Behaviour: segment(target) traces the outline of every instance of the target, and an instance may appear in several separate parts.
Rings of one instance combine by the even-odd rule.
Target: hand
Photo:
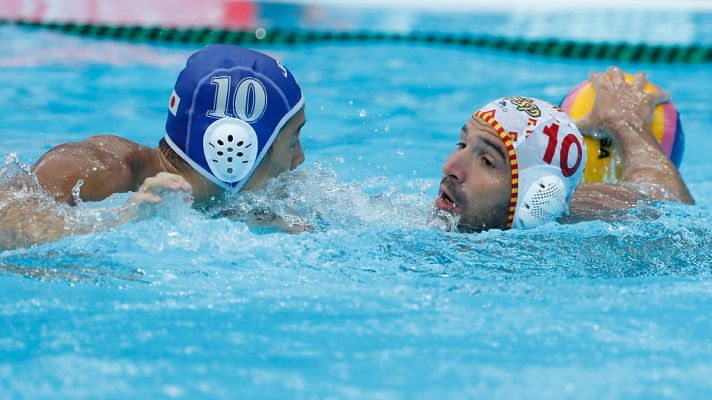
[[[607,134],[616,142],[631,140],[642,139],[646,141],[655,140],[650,129],[650,124],[655,106],[670,99],[666,92],[659,90],[652,93],[646,93],[644,89],[648,82],[645,73],[637,73],[632,83],[627,83],[623,71],[617,67],[609,67],[606,73],[591,72],[589,79],[596,92],[596,98],[591,112],[575,123],[583,134],[591,136],[597,136],[601,133]]]
[[[218,213],[215,217],[220,218],[226,218],[235,221],[241,221],[252,227],[257,227],[270,228],[289,233],[297,233],[310,232],[314,231],[314,227],[305,222],[294,220],[299,218],[289,218],[292,222],[268,210],[262,209],[251,210],[247,215],[243,211],[235,210],[224,210]]]
[[[313,227],[305,224],[291,223],[279,216],[272,214],[274,215],[262,216],[255,216],[246,222],[250,226],[258,226],[275,229],[283,232],[295,234],[313,231]]]
[[[187,195],[183,199],[188,203],[192,203],[192,187],[188,181],[183,177],[179,175],[162,172],[153,177],[147,178],[136,193],[130,197],[127,203],[127,211],[125,219],[133,219],[138,216],[147,214],[151,206],[157,205],[163,201],[165,196],[170,193],[183,192]]]
[[[596,92],[596,98],[591,112],[575,123],[581,132],[588,135],[595,135],[599,132],[609,135],[614,141],[622,166],[622,182],[627,186],[644,194],[648,200],[676,201],[695,204],[677,168],[662,151],[651,129],[651,121],[654,108],[659,104],[670,100],[668,94],[660,90],[648,93],[644,90],[648,82],[645,74],[637,73],[632,83],[627,83],[623,71],[616,67],[609,67],[605,74],[591,73],[589,79]],[[625,207],[612,205],[616,199],[621,199],[621,193],[626,192],[619,186],[607,194],[603,194],[605,184],[597,184],[591,188],[601,200],[604,209],[619,209]]]

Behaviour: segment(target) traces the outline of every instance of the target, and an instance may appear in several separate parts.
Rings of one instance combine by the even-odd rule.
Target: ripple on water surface
[[[422,181],[405,194],[389,186],[387,177],[371,183],[344,183],[332,169],[318,164],[285,175],[261,192],[229,198],[202,214],[175,197],[153,218],[26,249],[3,252],[0,259],[5,300],[0,308],[2,330],[0,376],[7,393],[37,397],[59,392],[78,398],[96,388],[117,396],[144,393],[174,397],[224,396],[237,389],[247,397],[277,397],[290,393],[334,395],[347,398],[427,397],[442,393],[452,398],[486,395],[506,397],[567,395],[591,398],[602,395],[643,398],[669,391],[673,394],[704,394],[709,368],[711,319],[705,311],[712,305],[710,217],[707,211],[692,207],[662,204],[636,210],[622,223],[589,222],[572,225],[551,224],[531,231],[492,231],[480,234],[461,234],[448,229],[453,222],[435,218]],[[257,210],[276,214],[309,228],[299,235],[249,227],[235,215]],[[71,214],[70,223],[85,224],[88,218],[114,213],[127,197],[117,196],[101,203],[66,210],[44,197],[45,205]],[[30,177],[17,161],[7,160],[3,170]],[[618,390],[601,382],[616,382]]]

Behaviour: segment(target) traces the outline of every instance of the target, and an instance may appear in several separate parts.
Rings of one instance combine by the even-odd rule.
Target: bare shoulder
[[[81,142],[64,143],[55,147],[42,156],[33,167],[33,172],[38,178],[41,185],[58,201],[73,204],[71,190],[80,179],[84,182],[81,193],[82,199],[86,201],[95,201],[102,200],[114,193],[123,192],[134,190],[135,182],[135,160],[137,155],[150,149],[123,138],[113,135],[95,135]]]
[[[637,206],[640,201],[646,201],[651,200],[649,197],[637,190],[620,185],[600,183],[594,183],[581,186],[575,192],[570,205],[570,214],[565,220],[565,222],[575,222],[599,219],[608,221],[612,221],[616,220],[628,210]]]
[[[67,154],[83,154],[90,155],[101,158],[111,158],[122,159],[127,155],[132,152],[140,150],[143,146],[124,138],[114,135],[103,134],[92,136],[80,142],[67,142],[54,147],[42,156],[35,164],[33,168],[37,168],[49,160],[55,160],[62,157]]]
[[[139,150],[144,147],[132,141],[119,136],[107,134],[100,134],[89,137],[80,143],[82,143],[95,148],[98,150],[119,155]]]

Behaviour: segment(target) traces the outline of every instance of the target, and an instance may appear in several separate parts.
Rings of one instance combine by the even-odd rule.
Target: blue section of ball
[[[680,117],[678,112],[677,117],[677,123],[675,131],[675,136],[670,156],[671,161],[678,167],[680,167],[683,158],[684,152],[684,144],[685,140]]]

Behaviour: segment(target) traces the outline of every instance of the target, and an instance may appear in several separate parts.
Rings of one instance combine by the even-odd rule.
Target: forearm
[[[100,230],[105,230],[124,222],[126,215],[126,207],[104,209],[99,211],[100,215],[90,209],[83,212],[78,208],[54,201],[45,193],[26,189],[8,188],[1,188],[0,193],[0,251],[32,246],[58,240],[72,235],[89,233]]]
[[[67,226],[64,216],[50,208],[37,202],[31,201],[30,202],[14,203],[8,202],[2,205],[0,216],[0,251],[30,246],[57,240],[77,232]]]
[[[694,203],[689,191],[676,167],[662,151],[647,125],[638,126],[621,121],[610,128],[615,131],[616,142],[621,159],[622,167],[622,181],[656,200],[684,202],[690,204]]]

